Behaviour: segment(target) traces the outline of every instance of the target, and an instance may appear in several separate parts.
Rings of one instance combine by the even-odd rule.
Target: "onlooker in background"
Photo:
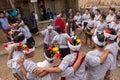
[[[46,9],[44,3],[42,2],[40,7],[41,11],[41,14],[42,16],[41,15],[42,19],[40,20],[46,20]]]
[[[82,27],[82,17],[79,11],[77,11],[75,16],[74,17],[75,24],[76,28],[75,31],[76,29],[76,34],[79,38],[80,36],[81,35],[83,30]],[[73,32],[73,34],[74,34],[74,33]]]
[[[31,28],[31,32],[34,34],[38,34],[39,29],[38,31],[38,29],[37,22],[35,18],[35,12],[33,10],[30,17]]]
[[[114,19],[115,15],[115,8],[110,8],[109,10],[109,14],[107,15],[106,20],[107,24],[111,23]]]
[[[100,15],[101,17],[100,10],[98,9],[96,9],[95,14],[95,18],[94,19],[95,21],[99,21]]]
[[[109,28],[115,29],[114,30],[118,33],[116,34],[120,33],[120,21],[119,23],[120,19],[120,16],[116,15],[114,18],[114,21],[109,24]]]
[[[57,27],[61,27],[62,31],[62,33],[65,33],[65,23],[63,19],[62,19],[60,15],[57,15],[57,17],[55,21],[55,26]]]
[[[4,12],[1,11],[0,14],[0,26],[4,33],[7,34],[8,34],[9,28],[10,30],[9,25],[8,19],[5,15]],[[9,37],[8,40],[10,41]]]
[[[70,8],[67,14],[67,18],[72,17],[73,19],[74,15],[72,9]]]
[[[65,15],[64,11],[60,11],[62,12],[60,14],[62,18],[66,18],[66,13]]]
[[[67,19],[66,27],[65,32],[66,30],[66,34],[67,32],[69,36],[73,36],[75,32],[75,26],[76,28],[75,23],[75,22],[72,16],[69,16]]]
[[[84,29],[86,27],[90,18],[90,12],[89,11],[91,10],[87,9],[86,9],[84,14],[83,15],[82,19],[83,19],[82,25]]]
[[[16,17],[20,24],[21,21],[25,21],[23,22],[28,26],[29,26],[27,18],[23,15],[25,14],[18,13],[18,15]]]
[[[119,15],[120,17],[120,10],[118,10],[117,15]]]
[[[95,5],[93,8],[93,13],[94,13],[97,11],[95,10],[99,8]]]
[[[50,8],[48,8],[47,11],[46,16],[47,20],[52,19],[53,19],[53,14]]]

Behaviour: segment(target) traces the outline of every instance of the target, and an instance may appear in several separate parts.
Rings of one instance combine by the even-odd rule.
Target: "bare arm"
[[[15,46],[13,46],[8,56],[8,60],[12,59],[13,51],[14,53]]]
[[[28,75],[27,74],[27,72],[25,68],[24,67],[23,63],[24,59],[23,58],[19,58],[17,61],[17,62],[20,66],[20,68],[24,76]]]
[[[105,61],[107,57],[110,52],[109,50],[105,50],[102,54],[102,56],[100,58],[100,62],[102,65]]]
[[[55,73],[59,73],[63,71],[58,67],[51,67],[49,68],[44,68],[43,70],[50,73],[52,72]]]
[[[13,74],[16,79],[17,77],[17,80],[22,80],[22,78],[16,73]]]

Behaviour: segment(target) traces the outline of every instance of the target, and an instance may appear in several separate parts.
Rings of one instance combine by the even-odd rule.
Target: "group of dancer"
[[[66,33],[62,32],[61,26],[58,26],[54,28],[54,26],[50,25],[47,26],[47,29],[43,30],[38,33],[44,36],[44,52],[43,54],[45,59],[46,60],[35,63],[32,59],[35,54],[35,42],[28,28],[24,23],[24,21],[22,21],[18,24],[15,26],[19,28],[14,28],[9,31],[9,37],[10,35],[12,41],[7,43],[4,43],[3,46],[8,52],[8,58],[7,67],[11,69],[14,76],[17,80],[59,80],[60,76],[62,80],[110,80],[110,75],[113,74],[116,68],[116,64],[117,64],[116,60],[118,55],[119,50],[120,22],[120,14],[115,14],[115,10],[114,8],[110,8],[109,13],[109,15],[101,14],[99,9],[96,9],[95,14],[94,13],[90,13],[88,9],[84,12],[86,13],[82,15],[78,11],[74,17],[71,16],[73,16],[70,12],[68,19],[66,27],[66,32],[69,31],[70,34]],[[85,42],[82,38],[79,38],[84,36],[85,34],[87,43],[89,37],[90,41],[90,44],[93,49],[93,47],[95,48],[90,51],[89,50],[86,54],[85,52],[81,50],[81,48]],[[77,28],[80,33],[81,34],[77,34]],[[74,22],[74,26],[70,24]]]

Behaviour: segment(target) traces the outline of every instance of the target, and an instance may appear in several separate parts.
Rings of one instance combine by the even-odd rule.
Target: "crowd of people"
[[[120,66],[119,64],[117,65],[117,59],[119,58],[120,46],[120,11],[118,11],[116,15],[115,8],[110,7],[107,17],[105,14],[101,13],[100,9],[97,8],[94,12],[90,12],[90,10],[86,9],[84,14],[81,14],[78,10],[75,15],[72,13],[72,9],[70,9],[66,16],[66,25],[64,19],[62,18],[63,14],[60,14],[56,17],[54,26],[53,24],[48,25],[46,29],[42,31],[38,31],[38,30],[34,16],[30,16],[32,21],[34,27],[35,25],[35,33],[40,34],[38,35],[43,35],[44,39],[43,44],[44,42],[44,52],[43,54],[45,59],[46,60],[35,63],[32,59],[35,54],[35,42],[34,38],[33,38],[28,26],[23,19],[19,18],[21,14],[17,14],[17,17],[14,18],[15,21],[10,24],[7,17],[4,17],[4,13],[0,11],[0,22],[3,30],[8,36],[10,40],[11,41],[7,43],[3,43],[3,47],[8,51],[8,60],[7,65],[9,69],[11,69],[12,72],[14,76],[17,80],[59,80],[60,76],[62,80],[109,80],[111,79],[110,75],[113,74],[117,66]],[[85,43],[91,50],[86,53],[80,49]],[[87,43],[89,40],[89,46]],[[49,12],[48,16],[51,14]],[[31,13],[34,15],[34,12]]]

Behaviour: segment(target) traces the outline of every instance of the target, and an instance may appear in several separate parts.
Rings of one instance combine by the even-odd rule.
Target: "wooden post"
[[[12,8],[15,9],[15,5],[14,4],[15,0],[9,0]]]

